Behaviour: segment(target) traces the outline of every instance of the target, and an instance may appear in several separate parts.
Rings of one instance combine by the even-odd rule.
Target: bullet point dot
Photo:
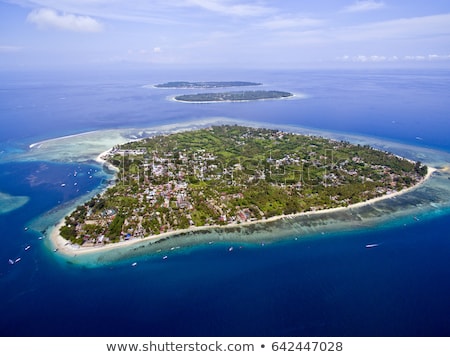
[[[263,344],[262,343],[261,348],[265,348],[265,345]]]

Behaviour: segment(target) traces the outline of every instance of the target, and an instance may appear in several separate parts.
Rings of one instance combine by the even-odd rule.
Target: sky
[[[450,1],[440,0],[264,0],[0,0],[0,69],[21,68],[80,66],[132,66],[182,68],[195,67],[228,68],[298,68],[311,66],[368,65],[391,65],[400,66],[419,63],[428,66],[450,66]]]

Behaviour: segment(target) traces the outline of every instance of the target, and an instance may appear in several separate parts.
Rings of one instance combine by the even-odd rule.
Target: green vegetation
[[[117,184],[79,207],[66,218],[66,224],[61,229],[61,235],[73,243],[92,245],[148,236],[196,226],[227,225],[264,219],[278,215],[312,211],[345,206],[397,191],[416,184],[426,175],[427,167],[418,162],[413,162],[387,152],[342,141],[335,141],[319,137],[300,135],[274,130],[236,126],[216,126],[205,129],[154,137],[128,143],[113,149],[106,160],[118,167]]]
[[[191,94],[176,96],[175,100],[179,101],[190,102],[213,102],[236,101],[250,101],[266,99],[276,99],[285,98],[293,96],[293,94],[288,92],[276,91],[236,91],[232,92],[212,93],[205,93]]]
[[[155,87],[160,88],[173,88],[182,89],[213,88],[236,87],[247,86],[256,86],[261,85],[261,83],[238,81],[225,81],[203,82],[195,82],[177,81],[175,82],[169,82],[155,85]]]

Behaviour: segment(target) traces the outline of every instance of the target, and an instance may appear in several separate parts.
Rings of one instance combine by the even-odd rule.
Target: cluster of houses
[[[203,225],[220,224],[235,224],[255,220],[255,209],[259,210],[258,217],[264,219],[264,214],[258,207],[251,209],[231,204],[244,198],[246,186],[257,180],[264,180],[276,172],[277,180],[271,184],[283,186],[282,172],[286,167],[297,168],[288,174],[299,181],[290,187],[300,190],[307,178],[302,166],[306,164],[315,168],[323,168],[322,183],[324,187],[339,186],[349,177],[357,177],[361,180],[372,181],[372,178],[362,176],[355,166],[369,166],[372,171],[379,173],[389,183],[384,187],[377,188],[376,194],[385,194],[398,189],[396,175],[392,173],[388,167],[381,165],[370,165],[357,156],[333,164],[332,158],[316,153],[311,147],[308,160],[299,157],[295,154],[285,154],[282,158],[273,159],[270,151],[265,161],[255,167],[252,161],[253,170],[246,170],[245,162],[227,164],[220,161],[217,156],[203,149],[188,152],[187,150],[159,152],[149,152],[148,148],[126,149],[116,148],[109,153],[111,158],[118,156],[131,161],[134,170],[122,171],[122,183],[119,179],[112,194],[107,192],[103,196],[111,200],[122,197],[127,197],[127,203],[115,208],[108,207],[98,212],[89,210],[87,220],[77,228],[87,244],[103,244],[108,242],[107,229],[119,213],[124,216],[121,236],[123,240],[137,238],[198,225],[196,218],[201,205],[211,214],[203,221]],[[218,185],[207,184],[208,195],[203,195],[201,181],[221,182]],[[272,132],[270,139],[276,140],[283,139],[285,132]],[[220,191],[223,185],[231,185],[236,188],[232,193]],[[88,225],[98,227],[95,234],[83,232]],[[249,134],[245,133],[236,141],[237,145],[244,144]],[[331,197],[335,202],[348,203],[342,201],[337,197]],[[235,179],[236,175],[240,178],[239,183]]]

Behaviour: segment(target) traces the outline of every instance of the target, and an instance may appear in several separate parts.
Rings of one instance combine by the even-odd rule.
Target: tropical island
[[[277,130],[228,125],[156,136],[114,147],[104,155],[104,159],[117,168],[116,183],[105,191],[76,208],[65,220],[59,231],[60,235],[74,245],[84,247],[99,247],[118,242],[146,238],[155,238],[166,233],[216,226],[222,227],[261,222],[282,216],[345,207],[380,197],[412,187],[422,181],[428,170],[426,166],[374,148],[313,136],[300,135]]]
[[[211,102],[250,101],[270,99],[278,99],[292,97],[293,95],[292,93],[281,91],[238,91],[215,93],[207,93],[189,94],[176,96],[174,100],[184,102],[205,103]]]
[[[159,84],[154,85],[154,87],[159,88],[163,88],[186,89],[197,89],[202,88],[206,89],[213,88],[238,87],[247,86],[257,86],[262,85],[262,83],[239,81],[217,81],[199,82],[173,81],[175,82],[170,82]]]

